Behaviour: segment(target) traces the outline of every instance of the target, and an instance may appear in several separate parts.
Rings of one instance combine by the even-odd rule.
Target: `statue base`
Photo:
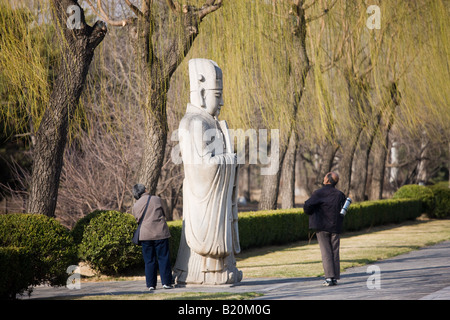
[[[237,269],[235,259],[233,253],[224,258],[210,258],[202,256],[189,249],[184,255],[179,253],[173,272],[173,278],[175,283],[181,285],[187,285],[191,284],[196,285],[217,285],[234,284],[240,282],[243,276],[242,271]]]

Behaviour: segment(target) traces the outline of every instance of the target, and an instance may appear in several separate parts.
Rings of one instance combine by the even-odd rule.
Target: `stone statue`
[[[222,92],[223,86],[222,71],[214,61],[203,59],[191,59],[189,63],[190,91],[190,102],[187,107],[186,113],[180,123],[178,132],[181,153],[184,166],[185,176],[183,184],[183,227],[177,259],[174,269],[174,277],[176,282],[180,284],[226,284],[240,282],[242,278],[242,272],[236,268],[235,254],[240,253],[237,207],[238,167],[236,154],[232,150],[228,128],[225,121],[219,121],[217,117],[223,104]]]

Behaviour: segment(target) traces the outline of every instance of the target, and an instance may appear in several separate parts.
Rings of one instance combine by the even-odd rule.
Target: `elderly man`
[[[309,227],[316,230],[317,237],[321,252],[325,278],[323,285],[328,286],[336,285],[339,278],[340,280],[340,259],[339,255],[340,237],[342,230],[344,216],[339,213],[344,204],[346,199],[345,195],[335,187],[339,180],[339,176],[335,172],[330,172],[325,175],[323,182],[323,187],[315,191],[309,199],[304,203],[304,212],[310,216],[309,221]]]

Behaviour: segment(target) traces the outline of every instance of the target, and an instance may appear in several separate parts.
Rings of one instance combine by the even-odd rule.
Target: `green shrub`
[[[133,233],[137,226],[137,224],[133,216],[129,214],[115,211],[104,211],[92,217],[84,229],[83,236],[79,248],[80,257],[92,266],[96,270],[104,274],[117,274],[142,262],[142,257],[141,248],[133,244],[131,240]]]
[[[181,239],[182,227],[182,220],[179,220],[175,221],[169,221],[167,222],[170,232],[171,236],[169,239],[169,244],[170,256],[172,267],[175,263],[178,252],[179,244]]]
[[[4,254],[3,259],[12,259],[13,263],[18,260],[29,259],[29,263],[20,265],[20,274],[23,274],[25,279],[30,279],[29,272],[33,275],[31,280],[28,285],[35,286],[43,283],[47,283],[53,286],[58,286],[65,285],[68,277],[66,271],[69,266],[77,263],[76,247],[70,234],[69,230],[62,226],[58,221],[53,218],[38,214],[8,214],[4,215],[0,215],[0,247],[13,247],[20,248],[20,252],[12,253],[11,249],[4,249]],[[17,281],[22,283],[23,279]]]
[[[80,244],[83,238],[84,231],[87,225],[89,225],[90,221],[95,217],[104,212],[106,212],[109,210],[95,210],[84,217],[78,220],[73,228],[72,227],[71,233],[73,237],[75,244],[78,245]]]
[[[394,195],[393,194],[393,199],[418,199],[422,201],[422,212],[427,214],[429,217],[433,217],[435,208],[435,200],[433,192],[430,188],[424,186],[416,185],[404,185],[396,191]]]
[[[0,247],[0,299],[15,299],[17,294],[23,294],[24,291],[28,289],[33,282],[34,276],[33,272],[31,256],[26,251],[24,248],[7,247]],[[31,288],[28,292],[31,293]]]
[[[434,217],[439,218],[445,218],[450,216],[450,189],[447,181],[443,183],[440,183],[429,187],[432,191],[434,195],[435,203]]]

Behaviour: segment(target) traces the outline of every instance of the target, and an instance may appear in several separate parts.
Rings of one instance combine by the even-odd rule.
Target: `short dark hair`
[[[145,193],[146,187],[142,184],[135,184],[133,187],[132,191],[133,195],[136,200],[140,199],[141,195]]]

